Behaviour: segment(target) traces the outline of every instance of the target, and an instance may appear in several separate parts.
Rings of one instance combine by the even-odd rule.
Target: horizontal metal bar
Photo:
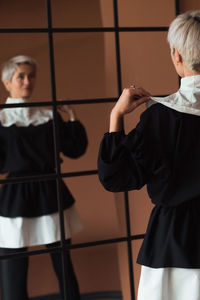
[[[13,253],[5,255],[0,255],[0,260],[7,259],[16,259],[25,257],[29,256],[45,254],[56,252],[61,252],[61,246],[55,246],[57,247],[37,250],[28,250],[23,252],[19,252],[15,253],[13,248]]]
[[[127,237],[122,237],[111,239],[95,241],[84,243],[75,244],[67,245],[64,246],[65,248],[70,249],[84,248],[87,247],[103,245],[115,243],[125,242],[131,240],[131,241],[135,240],[142,239],[144,238],[145,234],[139,234],[137,235],[131,235],[130,237],[126,236]]]
[[[55,104],[57,105],[57,106],[66,104],[70,105],[91,104],[105,103],[109,103],[116,102],[118,98],[119,97],[114,97],[112,98],[102,98],[88,99],[84,99],[66,100],[57,100]],[[40,107],[53,106],[53,102],[49,101],[41,102],[35,102],[19,103],[13,104],[15,103],[9,104],[0,104],[0,108],[6,108],[25,107]],[[154,95],[154,97],[164,97],[168,95],[166,95]]]
[[[168,31],[168,27],[100,27],[102,28],[96,27],[90,27],[88,28],[52,28],[53,33],[73,33],[78,32],[76,33],[88,32],[86,33],[93,32],[133,32],[141,32],[145,31],[149,32],[153,31]]]
[[[111,239],[101,240],[97,241],[93,241],[84,243],[74,244],[69,245],[69,244],[64,245],[64,248],[67,249],[71,250],[76,249],[91,247],[105,245],[116,243],[126,242],[127,241],[131,239],[131,240],[135,240],[144,238],[144,234],[139,234],[141,235],[134,235],[130,237],[122,237]],[[15,253],[4,255],[0,255],[0,260],[4,259],[15,258],[20,258],[29,256],[45,254],[55,252],[61,252],[61,251],[63,247],[59,246],[57,246],[50,248],[46,249],[34,250],[30,250],[23,252],[19,253]]]
[[[96,170],[88,170],[90,171],[85,171],[73,172],[61,173],[61,177],[65,178],[70,177],[86,176],[90,175],[94,175],[98,174],[98,171]]]
[[[94,99],[87,99],[69,100],[57,100],[56,103],[57,106],[66,104],[71,105],[88,104],[105,103],[114,102],[119,98],[98,98]],[[0,104],[0,108],[8,108],[25,107],[34,107],[49,106],[53,106],[53,102],[49,101],[41,102],[34,102],[20,103],[4,104]]]
[[[71,172],[61,173],[60,175],[52,173],[49,174],[47,173],[35,175],[19,176],[15,177],[11,177],[3,179],[0,179],[0,184],[9,184],[13,183],[14,184],[23,182],[42,181],[56,180],[59,177],[64,178],[71,177],[86,176],[91,175],[95,175],[99,172],[96,170],[87,170],[89,171],[85,171]]]
[[[50,33],[48,32],[57,33],[84,33],[97,32],[95,33],[102,32],[147,32],[164,31],[168,31],[168,27],[162,26],[164,27],[98,27],[68,28],[17,28],[0,28],[0,33]]]

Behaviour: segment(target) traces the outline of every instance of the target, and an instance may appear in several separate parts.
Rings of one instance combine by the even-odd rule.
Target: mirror
[[[84,171],[96,170],[96,163],[99,144],[104,133],[108,130],[109,115],[114,103],[103,102],[105,98],[118,98],[117,81],[116,48],[115,32],[59,32],[59,28],[65,27],[70,28],[105,28],[114,26],[113,0],[85,1],[77,0],[75,1],[51,1],[53,27],[57,29],[53,34],[56,92],[57,100],[71,100],[75,102],[72,106],[78,118],[84,126],[89,140],[86,152],[79,158],[75,159],[64,156],[61,152],[62,165],[61,163],[61,173],[71,173],[70,177],[64,177],[63,180],[76,200],[74,218],[80,217],[83,227],[71,236],[71,248],[70,253],[82,296],[86,300],[90,295],[94,299],[107,299],[111,297],[118,299],[130,299],[130,284],[128,268],[127,242],[117,242],[93,246],[93,243],[108,240],[127,238],[125,209],[123,193],[114,195],[104,190],[99,182],[97,174],[81,176]],[[175,73],[172,66],[168,63],[170,58],[166,43],[166,32],[145,32],[119,32],[122,87],[133,83],[144,86],[154,94],[168,93],[176,88],[175,83]],[[51,101],[51,84],[48,37],[47,32],[17,33],[0,32],[1,50],[1,64],[16,55],[25,54],[34,58],[38,64],[38,73],[35,89],[31,99],[36,102]],[[47,28],[46,14],[45,1],[24,1],[2,0],[0,6],[0,28]],[[28,271],[28,292],[31,297],[57,295],[60,291],[49,253],[48,254],[30,255],[30,263]],[[166,2],[168,14],[165,14],[166,8],[163,1],[154,1],[159,12],[160,20],[148,12],[148,18],[143,16],[143,4],[140,0],[133,3],[129,0],[123,1],[119,0],[118,4],[119,26],[168,26],[169,22],[173,16],[174,4],[172,0]],[[134,192],[129,193],[129,199],[132,235],[144,233],[147,219],[151,207],[145,204],[147,194],[143,191],[138,194]],[[144,107],[140,108],[133,118],[129,116],[125,121],[125,126],[127,131],[135,126]],[[91,99],[103,99],[102,103],[75,104],[77,100]],[[134,262],[141,241],[134,241],[132,246]],[[8,94],[1,82],[1,103],[5,103]],[[35,246],[31,244],[30,251],[45,249],[44,245]],[[42,181],[33,180],[31,184],[44,186]],[[60,112],[64,121],[68,121],[68,114]],[[151,72],[156,64],[156,76],[152,79]],[[38,141],[37,137],[33,137],[32,144],[34,149]],[[54,152],[53,144],[48,145],[48,152]],[[65,222],[66,233],[72,225]],[[166,61],[165,69],[157,60]],[[134,271],[139,275],[139,269],[134,265]],[[146,41],[148,41],[148,57],[146,53]],[[58,226],[52,230],[59,234]],[[56,186],[54,176],[51,185]],[[11,253],[17,253],[13,246]],[[160,56],[156,55],[159,47]],[[89,247],[82,247],[84,242]],[[165,82],[167,77],[168,83],[167,88]],[[77,176],[74,172],[81,172]],[[53,133],[51,127],[50,136]],[[56,195],[54,201],[58,201]]]

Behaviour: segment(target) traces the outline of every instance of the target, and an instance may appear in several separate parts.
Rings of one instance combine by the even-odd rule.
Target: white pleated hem
[[[49,244],[60,240],[60,231],[59,216],[58,212],[53,214],[39,217],[31,218],[21,218],[23,217],[9,218],[0,216],[0,248],[20,248],[30,246],[34,246],[38,245]],[[74,204],[73,206],[63,212],[64,213],[65,237],[67,239],[71,238],[74,234],[82,230],[83,226],[77,211]]]
[[[158,268],[158,269],[142,266],[140,280],[138,290],[138,296],[137,300],[200,300],[200,269],[171,268]]]

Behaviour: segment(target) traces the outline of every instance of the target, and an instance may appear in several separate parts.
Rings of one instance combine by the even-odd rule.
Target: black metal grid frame
[[[57,105],[64,104],[71,104],[75,105],[80,104],[90,104],[115,102],[118,98],[89,99],[63,100],[58,102],[56,98],[55,68],[54,59],[54,55],[53,34],[55,33],[98,32],[115,32],[115,38],[116,59],[117,71],[117,77],[118,97],[122,91],[120,51],[119,32],[163,32],[168,30],[168,27],[119,27],[118,20],[118,0],[113,0],[114,26],[112,27],[71,28],[52,28],[52,19],[51,0],[46,0],[46,6],[47,28],[0,28],[0,34],[7,33],[48,33],[49,58],[51,82],[51,101],[45,102],[38,102],[18,104],[0,104],[0,108],[24,107],[37,106],[52,106],[53,110],[53,122],[54,144],[56,171],[52,174],[45,174],[34,176],[18,177],[10,179],[1,179],[0,183],[14,183],[31,181],[52,180],[56,180],[57,184],[57,195],[60,221],[61,239],[61,245],[51,249],[43,249],[5,255],[0,256],[0,259],[17,258],[54,252],[61,252],[63,263],[63,273],[65,285],[65,300],[72,300],[70,294],[68,293],[67,278],[68,275],[66,271],[65,252],[70,250],[116,243],[127,242],[129,273],[130,285],[131,299],[135,300],[134,281],[133,259],[132,254],[132,241],[144,238],[144,234],[131,235],[130,222],[129,197],[128,192],[124,192],[125,213],[126,221],[126,235],[118,238],[95,241],[69,245],[65,245],[64,218],[63,219],[62,203],[60,195],[60,183],[62,178],[84,176],[97,175],[97,170],[61,173],[57,138],[57,126],[56,113]],[[179,0],[174,0],[174,7],[175,15],[179,14]]]

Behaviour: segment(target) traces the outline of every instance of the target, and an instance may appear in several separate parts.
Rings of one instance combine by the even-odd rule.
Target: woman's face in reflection
[[[28,64],[22,64],[17,67],[17,68],[13,76],[10,81],[5,81],[4,83],[12,98],[29,98],[31,95],[33,91],[35,85],[36,75],[36,71],[34,67]]]

